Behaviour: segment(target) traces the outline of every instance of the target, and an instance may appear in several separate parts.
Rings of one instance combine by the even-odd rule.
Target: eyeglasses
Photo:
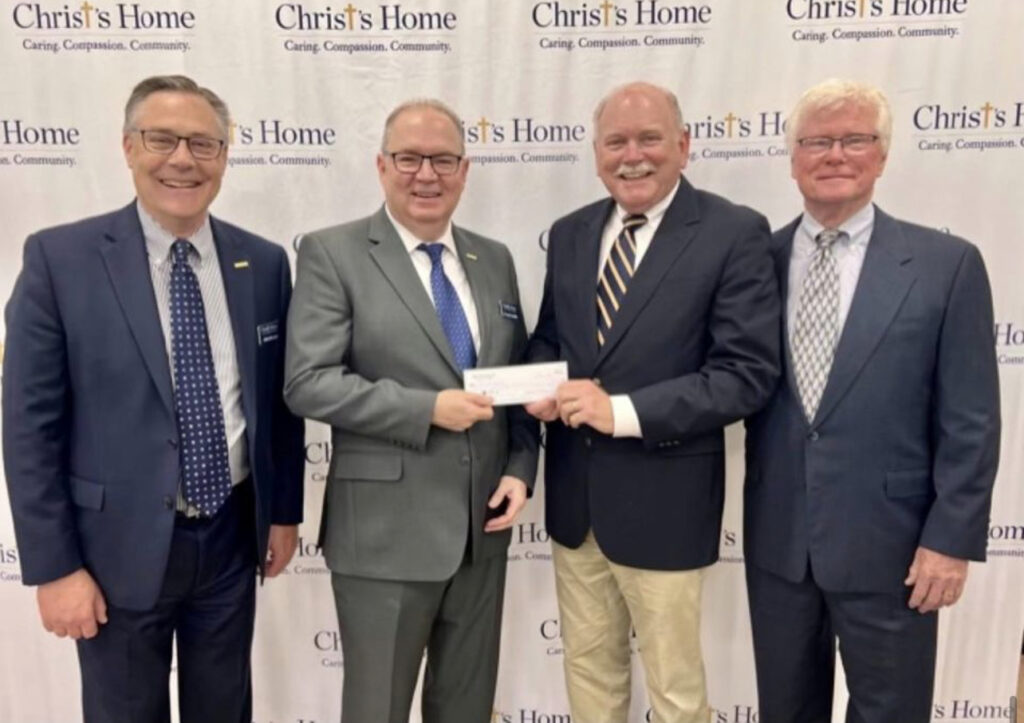
[[[415,174],[419,172],[425,159],[429,161],[433,170],[437,175],[442,176],[454,174],[459,168],[463,156],[448,153],[425,155],[413,152],[400,151],[398,152],[385,152],[386,155],[391,157],[397,171],[406,174]]]
[[[796,144],[804,151],[812,155],[821,155],[830,151],[834,144],[838,142],[845,153],[854,155],[865,153],[879,140],[879,136],[874,134],[851,134],[841,137],[815,136],[798,139]]]
[[[182,136],[164,131],[137,129],[146,150],[161,155],[170,155],[175,152],[181,141],[185,141],[187,147],[194,158],[198,160],[211,160],[218,157],[226,143],[222,140],[200,135],[194,136]]]

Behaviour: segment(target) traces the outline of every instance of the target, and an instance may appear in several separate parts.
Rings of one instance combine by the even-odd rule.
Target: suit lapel
[[[476,309],[480,339],[477,366],[482,367],[495,365],[492,352],[496,346],[494,342],[493,312],[499,301],[497,297],[497,286],[489,276],[491,270],[486,267],[481,259],[481,251],[477,243],[470,237],[453,225],[453,236],[459,261],[463,268],[468,280]]]
[[[584,367],[592,371],[596,366],[599,350],[597,338],[597,316],[598,312],[596,304],[601,242],[604,226],[609,215],[614,212],[614,202],[609,198],[605,203],[599,205],[591,217],[582,225],[580,236],[575,243],[576,263],[572,265],[578,281],[573,285],[578,291],[577,301],[580,311],[577,317],[580,323],[572,326],[585,336],[581,348],[588,352]]]
[[[798,216],[795,220],[779,231],[774,234],[773,258],[782,302],[782,332],[781,347],[785,356],[784,365],[787,385],[801,411],[801,418],[806,419],[799,397],[799,393],[794,374],[792,352],[790,346],[789,316],[788,312],[789,288],[789,269],[793,250],[794,238],[796,231],[803,216]],[[799,294],[799,289],[793,292]]]
[[[696,226],[700,219],[695,191],[685,179],[681,178],[679,187],[630,283],[621,307],[613,322],[606,339],[598,354],[597,365],[601,363],[615,347],[646,305],[668,271],[696,234]],[[594,282],[591,288],[591,297],[596,299],[596,268]],[[594,320],[596,337],[596,310]]]
[[[369,254],[391,285],[399,298],[417,321],[431,342],[448,365],[457,375],[461,375],[433,304],[414,268],[406,248],[382,207],[371,219],[369,236],[371,243]]]
[[[233,333],[237,364],[241,381],[243,408],[246,418],[246,427],[251,442],[254,438],[258,405],[256,401],[256,347],[255,296],[252,262],[241,241],[226,225],[211,217],[211,225],[218,256]]]
[[[832,368],[814,422],[818,424],[825,419],[850,387],[876,348],[894,319],[916,278],[911,255],[897,222],[876,208],[874,226],[849,312],[837,346]]]
[[[147,369],[168,412],[174,417],[174,406],[167,348],[160,322],[143,234],[134,202],[116,214],[107,235],[107,242],[100,250],[118,301]]]

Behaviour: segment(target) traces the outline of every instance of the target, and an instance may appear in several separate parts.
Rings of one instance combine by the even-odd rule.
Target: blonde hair
[[[840,79],[828,79],[812,87],[803,93],[786,120],[786,144],[792,154],[795,146],[801,126],[809,114],[825,110],[833,110],[846,106],[852,106],[872,109],[875,113],[875,129],[878,136],[883,154],[887,154],[890,146],[892,131],[892,118],[888,100],[881,90],[874,86],[863,82]]]

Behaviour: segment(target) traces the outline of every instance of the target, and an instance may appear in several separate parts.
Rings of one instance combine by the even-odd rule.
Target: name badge
[[[277,340],[279,336],[279,325],[277,320],[257,325],[258,344],[260,345]]]
[[[504,318],[512,320],[518,320],[520,317],[519,307],[517,304],[498,300],[499,314]]]

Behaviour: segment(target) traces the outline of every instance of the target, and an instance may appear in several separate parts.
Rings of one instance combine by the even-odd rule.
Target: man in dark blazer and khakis
[[[545,482],[547,528],[552,538],[568,692],[574,720],[590,723],[626,723],[630,696],[630,625],[635,628],[655,721],[662,723],[707,723],[709,717],[700,644],[701,569],[717,560],[724,495],[724,427],[763,407],[778,380],[779,301],[768,249],[767,220],[753,211],[692,187],[680,174],[688,161],[689,141],[674,94],[643,82],[614,89],[596,108],[594,145],[598,174],[612,196],[579,209],[552,225],[542,306],[528,352],[529,361],[567,360],[571,379],[560,387],[556,398],[527,405],[528,411],[547,422]]]
[[[526,341],[512,257],[505,246],[450,223],[469,171],[458,117],[440,102],[425,99],[400,105],[387,119],[377,166],[386,201],[382,209],[365,218],[303,236],[287,346],[286,399],[294,412],[331,425],[333,450],[321,527],[321,542],[332,577],[345,661],[342,719],[346,723],[405,723],[424,652],[428,653],[422,703],[424,723],[479,723],[490,719],[495,690],[507,550],[511,525],[524,504],[536,470],[536,423],[520,409],[493,408],[490,398],[462,390],[464,369],[517,363]]]
[[[826,723],[831,720],[836,638],[850,694],[846,720],[851,723],[926,723],[931,720],[938,609],[955,603],[962,594],[969,560],[984,560],[992,486],[997,467],[1000,426],[991,293],[979,249],[960,238],[892,218],[871,203],[875,182],[885,167],[892,126],[888,103],[879,89],[860,83],[831,79],[805,92],[787,122],[792,174],[804,199],[804,214],[774,235],[772,251],[786,309],[783,337],[785,375],[771,403],[748,423],[745,498],[745,555],[762,723]]]

